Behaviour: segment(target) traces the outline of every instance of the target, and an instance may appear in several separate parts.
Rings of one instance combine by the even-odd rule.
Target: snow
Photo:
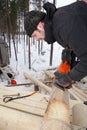
[[[37,78],[40,79],[41,75],[45,72],[43,71],[49,68],[54,68],[58,66],[60,64],[61,60],[61,53],[63,48],[57,43],[55,42],[53,46],[54,47],[53,51],[53,55],[52,66],[49,65],[50,59],[50,52],[51,46],[47,44],[47,43],[43,41],[43,48],[40,54],[38,54],[38,42],[35,42],[35,44],[31,43],[31,69],[29,69],[28,56],[28,45],[26,45],[23,38],[25,36],[21,36],[20,41],[21,42],[16,43],[17,51],[17,53],[18,61],[15,60],[15,55],[14,50],[13,43],[11,43],[11,55],[12,55],[10,59],[10,65],[12,69],[13,69],[16,74],[15,77],[15,81],[16,79],[17,83],[23,83],[30,82],[30,81],[25,79],[23,74],[24,72],[28,73]],[[57,5],[57,7],[63,6],[71,3],[75,1],[73,0],[59,0],[56,5]],[[32,90],[32,88],[28,87],[27,88],[23,86],[24,87],[20,87],[23,89],[28,90],[26,89]],[[5,84],[6,86],[7,82],[3,81],[5,82],[1,82],[1,84]]]

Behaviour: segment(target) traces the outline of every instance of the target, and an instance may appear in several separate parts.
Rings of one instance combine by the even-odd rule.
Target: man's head
[[[36,11],[34,10],[35,11],[30,11],[27,15],[25,19],[25,29],[28,36],[29,34],[29,37],[32,37],[30,36],[35,37],[38,32],[38,34],[39,36],[42,32],[43,34],[44,28],[44,24],[43,20],[44,20],[46,14],[40,11]],[[39,33],[40,33],[40,34],[39,35]],[[38,39],[37,38],[37,40],[38,40]]]

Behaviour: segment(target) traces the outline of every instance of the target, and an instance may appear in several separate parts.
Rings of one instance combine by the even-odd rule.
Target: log
[[[81,101],[86,101],[87,99],[87,95],[84,93],[79,89],[75,87],[74,86],[73,84],[73,88],[72,86],[71,91],[73,91],[75,95],[79,97],[79,99],[83,100]]]
[[[79,104],[74,105],[72,109],[72,124],[83,127],[86,127],[87,129],[87,105],[81,104],[83,103],[79,103]]]
[[[51,95],[47,108],[45,112],[44,118],[41,128],[41,130],[68,130],[72,129],[70,127],[70,110],[69,105],[67,101],[66,96],[64,91],[54,86],[53,86]]]
[[[51,92],[51,88],[47,86],[40,81],[34,77],[26,73],[24,73],[25,78],[29,79],[30,80],[35,83],[35,85],[39,86],[40,88],[48,92],[49,94]]]
[[[75,90],[78,94],[79,92],[79,96],[80,94],[86,101],[87,99],[87,95],[85,94],[79,89],[75,87],[72,88]]]
[[[45,73],[49,78],[53,79],[54,78],[54,74],[53,73],[49,71],[45,71]]]
[[[46,119],[42,125],[41,129],[39,130],[71,130],[69,126],[67,124],[63,124],[65,123],[59,120],[49,119],[47,121]]]
[[[15,110],[1,106],[0,107],[0,130],[40,130],[40,126],[42,119],[41,117],[30,114]]]
[[[75,99],[76,100],[79,102],[83,102],[83,100],[82,100],[75,94],[78,94],[74,91],[76,90],[73,90],[73,88],[69,89],[68,91]]]

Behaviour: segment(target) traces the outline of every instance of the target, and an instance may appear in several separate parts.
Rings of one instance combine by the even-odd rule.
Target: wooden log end
[[[81,104],[83,103],[79,103],[75,105],[74,105],[72,109],[72,123],[75,125],[83,127],[87,127],[87,105]]]

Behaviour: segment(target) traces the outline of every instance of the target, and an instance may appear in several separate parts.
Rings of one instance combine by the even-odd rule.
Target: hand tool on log
[[[9,87],[14,87],[17,86],[15,87],[20,86],[25,86],[30,85],[34,85],[34,83],[19,83],[15,84],[9,84],[4,86]]]
[[[3,102],[7,103],[7,102],[18,99],[25,98],[33,95],[37,93],[37,91],[35,91],[27,95],[21,96],[20,95],[20,94],[15,97],[13,94],[13,96],[11,95],[10,97],[10,95],[3,98]]]

